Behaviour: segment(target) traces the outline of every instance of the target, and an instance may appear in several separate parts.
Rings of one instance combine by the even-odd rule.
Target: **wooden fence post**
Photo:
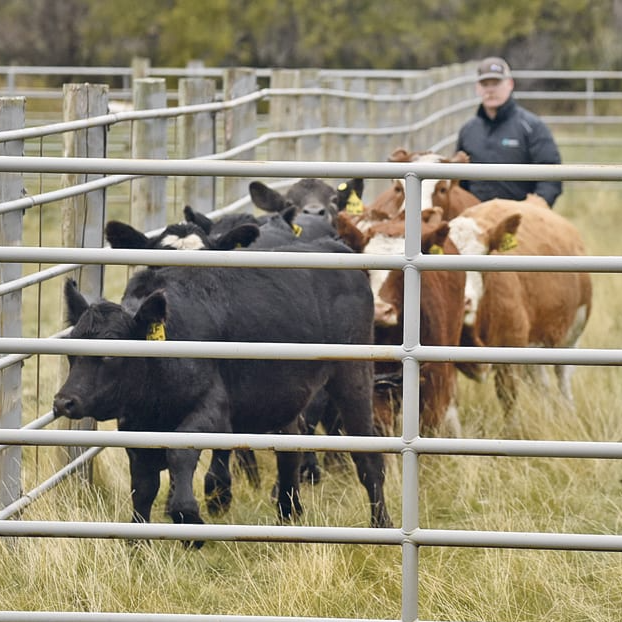
[[[364,99],[349,99],[345,101],[345,119],[346,127],[357,128],[364,128],[368,126],[368,119],[367,115],[368,107],[368,102]],[[346,161],[369,161],[368,153],[369,143],[368,138],[362,134],[352,134],[346,138]],[[354,77],[349,79],[346,83],[347,90],[353,93],[366,93],[366,82],[364,78],[358,77]]]
[[[166,201],[166,177],[146,176],[132,181],[130,223],[144,233],[165,225],[167,220]],[[131,158],[146,158],[163,159],[167,158],[167,118],[154,118],[152,119],[140,120],[133,122],[131,141]],[[166,87],[164,78],[145,78],[134,81],[133,100],[135,110],[141,110],[166,107]]]
[[[214,124],[214,113],[204,112],[191,115],[183,115],[179,121],[180,125],[180,137],[179,157],[184,159],[213,154],[216,150]],[[213,210],[215,206],[215,178],[211,176],[186,176],[180,178],[182,202],[203,213]],[[216,86],[215,81],[201,78],[186,78],[179,81],[179,106],[212,102],[215,98]]]
[[[101,248],[104,242],[103,230],[105,217],[105,190],[99,189],[80,196],[65,199],[62,204],[62,245],[66,247],[91,248]],[[108,110],[108,86],[103,84],[63,84],[63,121],[79,120],[106,114]],[[106,157],[107,127],[101,126],[64,133],[63,138],[63,156],[68,157]],[[90,301],[97,300],[103,293],[104,266],[95,265],[81,267],[74,276],[78,282],[80,290]],[[68,187],[102,178],[102,174],[62,174],[62,187]],[[77,421],[59,420],[58,424],[60,429],[92,430],[97,428],[96,422],[90,418]],[[59,460],[61,466],[78,457],[85,449],[81,447],[61,448]],[[65,357],[61,357],[59,365],[59,373],[61,385],[67,375],[68,365]],[[81,471],[82,476],[89,481],[92,477],[92,465],[85,465]],[[64,317],[65,313],[64,299],[61,293],[60,317]]]
[[[322,98],[322,122],[325,127],[341,128],[346,127],[346,100],[340,97],[335,97],[331,95],[324,95]],[[338,134],[327,134],[321,137],[323,158],[328,161],[347,161],[346,148],[346,136]],[[324,78],[321,82],[321,88],[326,89],[339,90],[341,91],[345,90],[345,78],[337,77],[330,78]]]
[[[21,362],[0,370],[0,428],[20,428],[22,423],[22,373]],[[12,446],[0,452],[0,509],[7,506],[21,497],[21,469],[22,451],[20,446]],[[0,335],[4,337],[22,337],[22,299],[21,290],[0,297]],[[0,101],[0,131],[7,130],[20,129],[25,126],[25,97],[2,97]],[[0,215],[0,246],[19,246],[22,242],[22,229],[23,215],[21,209]],[[0,173],[0,202],[19,198],[22,194],[23,182],[22,173]],[[0,263],[0,282],[4,283],[21,277],[22,271],[21,263]],[[0,143],[0,156],[23,156],[24,148],[23,139],[9,142]]]
[[[322,97],[319,95],[303,95],[299,97],[299,106],[297,123],[297,127],[301,129],[316,129],[322,127]],[[316,136],[302,137],[297,140],[296,151],[296,159],[300,161],[320,161],[323,159],[322,146],[322,140],[320,135]],[[315,69],[302,69],[299,73],[299,82],[298,86],[301,88],[319,88],[319,72]]]
[[[268,132],[276,132],[290,131],[297,128],[297,98],[287,95],[271,95],[269,102],[269,119]],[[296,138],[288,138],[271,141],[268,145],[268,156],[270,160],[279,161],[291,161],[296,159]],[[293,88],[297,81],[298,70],[289,69],[274,69],[271,74],[270,89],[276,89]]]
[[[228,150],[257,138],[258,134],[257,123],[257,102],[253,101],[224,111],[224,149]],[[223,83],[224,100],[228,101],[255,92],[257,88],[256,70],[249,68],[232,68],[224,70]],[[224,177],[223,182],[223,205],[228,205],[239,199],[248,195],[248,179],[242,178]],[[252,148],[238,155],[233,159],[244,160],[254,160],[256,150]]]

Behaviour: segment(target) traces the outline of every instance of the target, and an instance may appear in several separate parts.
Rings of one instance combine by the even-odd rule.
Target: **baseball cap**
[[[512,77],[509,65],[503,58],[497,57],[488,57],[481,61],[477,70],[477,80],[480,81],[487,79],[499,79],[499,80]]]

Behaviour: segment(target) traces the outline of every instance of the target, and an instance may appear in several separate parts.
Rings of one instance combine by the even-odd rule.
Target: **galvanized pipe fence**
[[[419,438],[418,409],[419,363],[429,360],[619,365],[622,360],[621,350],[505,348],[445,348],[419,345],[418,292],[420,271],[456,269],[531,271],[621,271],[622,261],[619,257],[460,257],[420,255],[420,181],[427,178],[564,179],[622,181],[622,168],[614,166],[529,166],[311,162],[140,161],[70,158],[32,158],[0,156],[0,172],[33,171],[114,174],[136,173],[144,175],[229,175],[274,177],[307,175],[334,178],[351,176],[406,179],[406,240],[404,256],[276,253],[190,252],[0,247],[0,261],[7,263],[68,261],[72,256],[77,264],[185,265],[258,266],[358,269],[388,268],[405,270],[405,342],[400,346],[301,344],[264,344],[176,342],[150,343],[8,338],[0,338],[0,352],[142,356],[312,359],[317,358],[388,360],[402,360],[404,375],[404,424],[401,438],[307,437],[280,435],[200,435],[62,430],[0,430],[0,442],[8,446],[30,444],[99,447],[103,446],[224,448],[247,447],[282,450],[320,450],[377,451],[402,455],[403,505],[401,527],[390,529],[224,525],[132,525],[109,523],[66,523],[51,521],[3,521],[0,532],[4,536],[187,539],[250,541],[363,543],[401,546],[403,563],[402,620],[417,620],[418,551],[421,546],[449,546],[563,550],[622,551],[622,536],[615,535],[469,531],[419,528],[418,519],[418,456],[428,454],[571,457],[621,459],[622,447],[619,443]],[[124,614],[124,619],[134,620],[143,614]]]
[[[389,153],[387,137],[424,136],[425,128],[442,127],[422,148],[446,149],[455,140],[446,119],[473,112],[471,68],[459,68],[459,77],[447,79],[447,87],[459,100],[426,115],[419,109],[413,123],[386,124],[385,128],[333,127],[319,119],[317,127],[269,131],[251,139],[245,134],[234,145],[211,137],[211,153],[185,153],[177,159],[162,159],[137,147],[139,158],[106,158],[105,144],[99,158],[89,142],[91,130],[179,117],[217,114],[283,98],[309,99],[315,109],[326,94],[356,104],[387,106],[397,103],[403,121],[407,102],[419,108],[442,92],[436,84],[427,88],[426,97],[414,93],[362,95],[351,90],[308,88],[252,90],[253,80],[244,73],[242,82],[253,91],[224,102],[116,113],[68,121],[44,128],[16,129],[0,122],[0,181],[0,220],[19,216],[32,207],[104,191],[111,186],[145,177],[146,186],[161,176],[200,180],[265,178],[284,186],[299,177],[343,178],[362,177],[372,180],[405,179],[407,202],[407,226],[405,255],[393,256],[252,253],[219,252],[198,254],[182,251],[128,251],[96,248],[78,248],[80,235],[66,248],[21,246],[17,236],[6,238],[14,228],[2,220],[0,232],[0,312],[23,288],[86,266],[121,265],[252,265],[273,267],[300,266],[322,269],[402,269],[405,273],[405,332],[402,346],[329,346],[317,344],[235,344],[183,342],[140,344],[133,342],[89,342],[52,338],[23,338],[19,327],[0,336],[0,374],[32,354],[114,354],[132,356],[248,357],[297,359],[332,358],[402,361],[404,372],[404,418],[402,438],[308,437],[277,435],[196,435],[115,433],[87,430],[39,430],[53,420],[49,412],[21,428],[21,415],[2,420],[0,459],[16,465],[14,450],[26,445],[92,448],[61,469],[58,475],[23,497],[13,481],[10,500],[4,498],[0,536],[263,540],[295,542],[364,542],[402,546],[403,563],[402,620],[417,620],[418,550],[420,546],[465,546],[622,551],[619,536],[568,534],[507,533],[420,529],[418,521],[417,479],[419,455],[430,454],[620,458],[622,453],[617,443],[597,443],[420,438],[418,420],[418,378],[420,361],[454,361],[620,365],[621,350],[482,348],[438,348],[419,345],[419,277],[422,270],[519,270],[621,272],[622,260],[618,257],[457,257],[420,255],[419,218],[420,181],[427,178],[486,179],[548,179],[621,181],[622,169],[616,166],[534,166],[397,164],[382,162]],[[164,446],[226,449],[245,446],[270,449],[376,451],[401,455],[404,487],[401,528],[382,530],[322,528],[224,526],[136,525],[6,521],[105,446]],[[24,157],[19,154],[25,141],[61,133],[87,134],[75,157]],[[76,176],[64,189],[20,198],[22,179],[25,174]],[[234,184],[231,193],[225,183],[220,195],[230,200],[224,211],[249,207],[244,185]],[[58,266],[24,277],[5,277],[12,265],[62,262]],[[54,619],[54,615],[41,612],[0,612],[0,619]],[[379,156],[361,157],[369,151],[348,155],[347,148],[360,146],[362,139],[380,151]],[[166,616],[171,619],[274,619],[260,616]],[[151,219],[141,217],[140,223],[162,225],[167,221],[160,185],[161,210]],[[158,614],[104,614],[116,619],[159,619]],[[265,160],[226,161],[230,158],[243,158],[266,145]],[[134,202],[129,215],[139,212],[148,190]],[[86,614],[63,614],[65,619],[97,619]],[[412,88],[412,78],[429,80],[431,75],[419,74],[402,81]],[[347,154],[341,159],[328,157],[317,145],[328,147],[328,153]],[[91,286],[93,293],[101,294],[101,281],[97,276]],[[247,110],[241,118],[246,127],[255,116]],[[338,150],[330,140],[335,137],[343,142]],[[161,83],[157,83],[156,94],[161,102]],[[2,463],[3,475],[11,471]],[[148,92],[155,84],[147,80]],[[291,158],[271,157],[280,153]]]

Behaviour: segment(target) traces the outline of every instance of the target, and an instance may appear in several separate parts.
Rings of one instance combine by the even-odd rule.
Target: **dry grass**
[[[284,544],[208,543],[198,553],[173,542],[154,542],[149,546],[132,547],[117,540],[25,539],[0,543],[0,610],[109,611],[399,618],[402,585],[400,548],[392,547]],[[437,456],[421,457],[420,518],[421,527],[607,534],[621,533],[622,470],[616,461]],[[558,552],[423,547],[420,552],[419,618],[429,620],[481,620],[573,622],[618,622],[622,608],[622,557],[612,553]],[[525,385],[521,393],[517,438],[614,441],[622,439],[622,420],[616,410],[622,400],[619,368],[579,367],[574,376],[576,411],[569,411],[558,398],[554,385],[545,396]],[[127,464],[123,450],[107,450],[96,459],[94,486],[78,486],[73,478],[30,507],[22,518],[33,520],[125,521],[131,516]],[[620,194],[614,184],[569,184],[556,209],[573,220],[583,232],[590,254],[620,254],[622,247],[618,231]],[[304,486],[305,524],[365,526],[369,517],[364,494],[351,470],[328,474],[319,486]],[[594,309],[582,345],[589,347],[622,347],[622,275],[594,275]],[[466,436],[493,438],[506,433],[491,382],[481,386],[460,378],[460,413]],[[219,520],[226,523],[274,524],[275,511],[269,499],[274,472],[274,456],[264,452],[260,457],[264,484],[255,492],[242,477],[235,477],[232,512]],[[26,391],[25,406],[29,419],[48,408],[59,379],[54,357],[47,357],[37,366],[29,360],[25,378],[41,377],[41,389]],[[54,467],[54,449],[25,449],[26,489],[42,479]],[[392,462],[387,485],[390,509],[395,522],[400,524],[400,465]],[[54,330],[60,328],[58,293],[45,293],[41,307]],[[164,521],[165,481],[154,512],[154,521]],[[195,483],[198,497],[209,452],[205,452]],[[25,331],[33,330],[31,322],[25,322]]]

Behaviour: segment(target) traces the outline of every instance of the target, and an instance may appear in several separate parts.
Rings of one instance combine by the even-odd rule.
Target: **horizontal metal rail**
[[[375,619],[303,617],[240,615],[201,614],[179,614],[123,613],[77,612],[24,612],[0,611],[0,622],[138,622],[401,622],[397,620]]]
[[[479,164],[396,162],[288,161],[228,161],[201,159],[180,160],[168,159],[89,158],[63,157],[0,156],[0,172],[39,173],[73,173],[126,174],[168,176],[182,175],[189,176],[289,177],[349,178],[356,177],[384,179],[404,178],[409,173],[421,179],[450,179],[487,180],[494,179],[539,181],[550,179],[562,179],[578,181],[622,181],[622,167],[616,165],[564,164]]]
[[[31,521],[0,521],[0,536],[81,538],[104,539],[194,540],[212,541],[308,543],[387,545],[401,545],[409,543],[421,546],[440,546],[461,547],[618,552],[622,551],[622,535],[544,533],[540,532],[509,532],[433,529],[418,528],[408,533],[396,528],[332,527],[228,525],[194,525],[142,523]]]
[[[146,432],[92,430],[29,430],[23,429],[0,429],[0,443],[8,445],[33,446],[48,446],[115,447],[197,449],[243,449],[251,447],[258,450],[287,451],[319,451],[376,452],[394,454],[409,452],[432,455],[490,456],[503,457],[535,457],[601,459],[622,459],[622,442],[511,440],[497,439],[437,438],[418,437],[408,440],[397,437],[266,434],[220,433]]]
[[[242,267],[296,269],[311,268],[328,269],[399,270],[409,267],[424,271],[466,270],[505,272],[509,271],[534,272],[622,272],[622,256],[558,256],[494,255],[421,255],[411,258],[394,255],[307,252],[284,251],[280,252],[264,251],[213,251],[163,250],[51,247],[0,247],[0,261],[8,263],[68,263],[109,265],[204,266],[238,268]]]
[[[528,347],[417,346],[406,348],[398,345],[352,344],[233,342],[207,341],[163,341],[100,339],[49,339],[0,337],[0,353],[93,356],[248,359],[315,360],[352,360],[397,361],[413,358],[420,361],[437,362],[445,361],[535,364],[552,364],[614,366],[622,365],[622,349],[549,348]]]

